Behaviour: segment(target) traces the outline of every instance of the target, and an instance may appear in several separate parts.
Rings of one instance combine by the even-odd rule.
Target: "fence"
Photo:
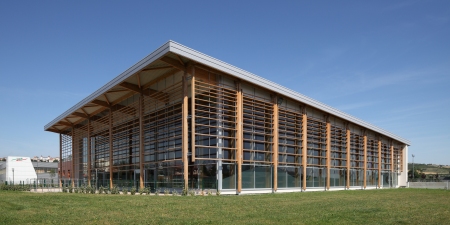
[[[442,182],[408,182],[408,187],[411,188],[418,188],[435,189],[443,189],[450,190],[449,187],[450,187],[450,183],[449,181],[446,181]]]

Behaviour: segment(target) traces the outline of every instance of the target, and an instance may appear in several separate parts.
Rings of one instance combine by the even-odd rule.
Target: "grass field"
[[[450,191],[442,190],[412,189],[388,189],[384,190],[366,190],[294,193],[232,196],[140,196],[74,194],[64,193],[35,193],[0,191],[0,224],[450,224]]]

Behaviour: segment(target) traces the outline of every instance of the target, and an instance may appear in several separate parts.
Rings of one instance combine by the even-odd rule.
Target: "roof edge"
[[[185,46],[173,41],[170,41],[170,51],[214,68],[260,86],[276,92],[304,103],[353,123],[370,129],[399,141],[407,145],[410,145],[410,141],[392,133],[360,119],[323,103],[306,96],[269,80],[252,73],[244,70],[205,54]]]
[[[51,127],[61,120],[98,97],[102,94],[107,90],[117,85],[135,73],[156,60],[165,54],[170,51],[170,43],[173,41],[169,41],[164,44],[132,66],[120,74],[103,86],[73,106],[44,126],[44,130],[47,131]]]

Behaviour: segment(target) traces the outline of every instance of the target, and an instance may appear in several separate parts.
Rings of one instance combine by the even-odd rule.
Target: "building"
[[[407,186],[407,154],[410,141],[331,107],[243,70],[172,41],[162,46],[46,125],[44,130],[60,134],[61,177],[64,183],[74,185],[95,182],[104,186],[130,186],[158,188],[174,188],[217,189],[225,193],[298,191],[307,190],[352,189]]]
[[[31,184],[35,180],[37,176],[32,164],[30,157],[8,156],[4,162],[0,163],[0,182],[4,184]]]

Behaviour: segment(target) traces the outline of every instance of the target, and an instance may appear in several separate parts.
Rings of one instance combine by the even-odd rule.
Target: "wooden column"
[[[394,161],[394,149],[392,141],[391,142],[390,148],[391,160],[391,172],[392,172],[396,171],[394,169],[394,164],[395,166]]]
[[[381,171],[382,173],[381,158],[382,158],[381,155],[381,139],[379,136],[378,145],[378,187],[381,188]]]
[[[237,82],[236,85],[237,90],[236,115],[236,127],[237,125],[236,132],[236,152],[237,172],[237,193],[240,194],[242,190],[242,178],[243,148],[243,95],[240,82]]]
[[[88,122],[87,137],[87,164],[88,182],[88,186],[91,186],[91,123],[90,118],[88,118]]]
[[[141,93],[139,97],[139,108],[138,106],[139,112],[139,148],[140,158],[139,162],[140,174],[139,178],[140,180],[140,189],[143,189],[145,185],[144,182],[144,163],[143,165],[144,159],[144,120],[143,116],[144,112],[144,96],[141,91]]]
[[[331,125],[329,121],[329,117],[327,115],[326,122],[327,122],[326,125],[326,165],[327,163],[326,172],[327,177],[326,180],[326,189],[329,190],[330,188],[330,178],[331,160]]]
[[[303,190],[306,190],[306,179],[307,173],[306,175],[307,159],[307,117],[306,110],[307,109],[303,108],[302,121],[302,186]]]
[[[63,170],[62,165],[62,135],[60,132],[59,137],[60,142],[59,157],[60,155],[59,162],[59,187],[62,188],[62,174]]]
[[[113,121],[112,108],[110,108],[109,111],[109,164],[110,182],[110,188],[113,188],[113,128],[112,130],[113,125]]]
[[[182,155],[183,167],[184,190],[188,190],[188,158],[188,96],[187,83],[188,75],[186,71],[185,70],[182,83],[183,87],[183,93],[182,114],[182,149],[183,157]]]
[[[71,175],[72,187],[74,187],[74,183],[75,169],[75,141],[74,126],[72,126],[72,140],[71,144],[72,150],[72,170],[70,174]]]
[[[273,163],[273,191],[276,192],[277,190],[278,173],[277,172],[278,165],[279,137],[279,112],[278,107],[279,109],[278,102],[278,97],[276,96],[274,97],[273,110],[273,159],[272,157]]]
[[[350,186],[350,178],[351,160],[351,134],[350,129],[348,124],[347,123],[346,132],[346,155],[347,161],[346,168],[347,166],[346,177],[347,175],[346,184],[347,188],[351,187]]]
[[[195,66],[192,66],[192,70],[191,87],[191,161],[194,162],[195,162],[195,153],[196,155],[195,148],[196,143],[195,128],[195,119],[196,121],[195,114],[196,114],[195,111]]]
[[[364,165],[363,174],[364,172],[363,177],[363,186],[365,190],[366,186],[367,181],[366,183],[367,176],[366,171],[367,173],[367,136],[365,130],[364,132],[363,142],[364,146]]]

